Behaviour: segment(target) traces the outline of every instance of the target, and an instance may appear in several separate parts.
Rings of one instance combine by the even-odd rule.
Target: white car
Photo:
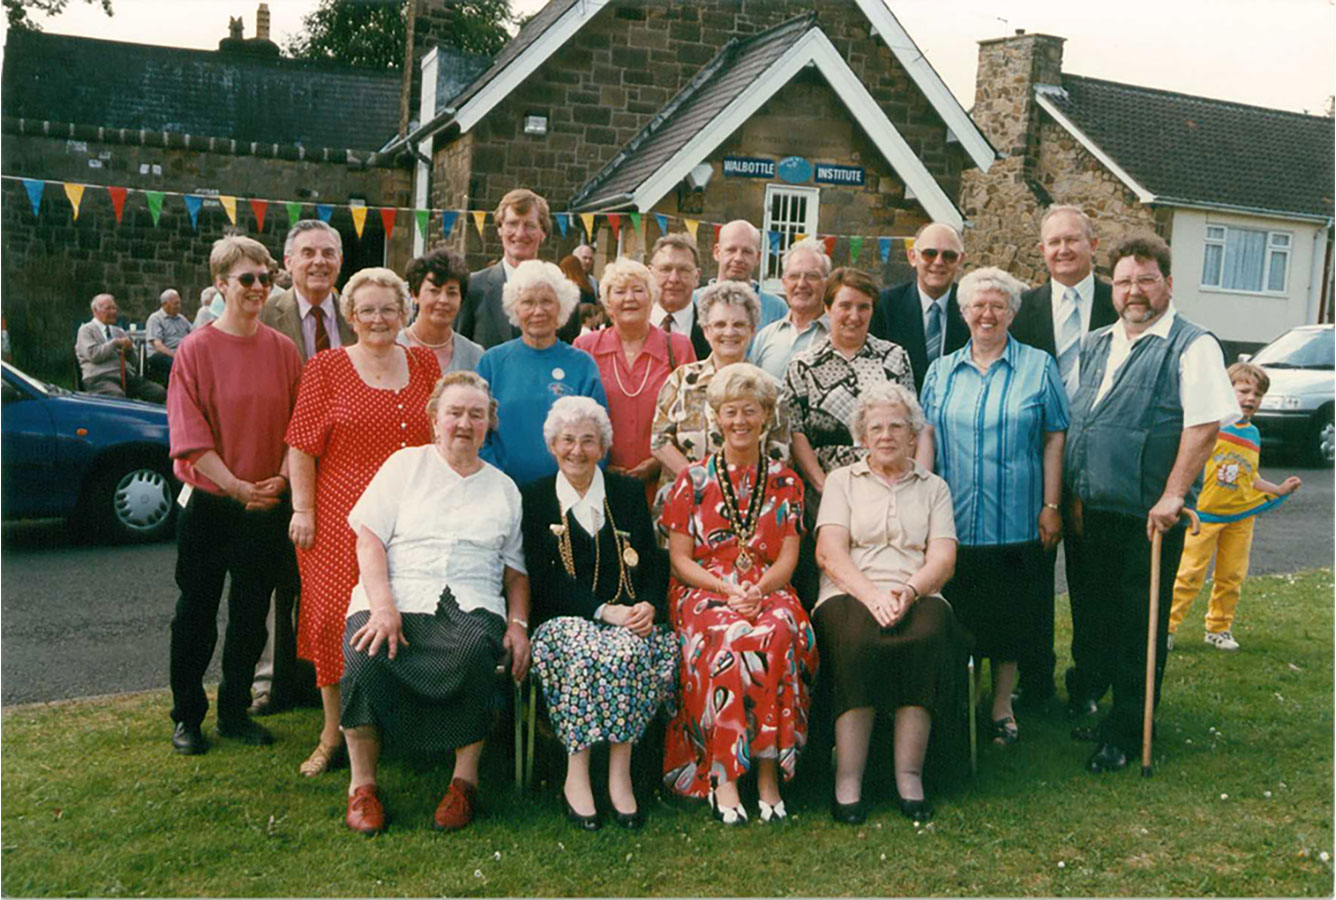
[[[1291,329],[1250,357],[1242,354],[1239,358],[1263,367],[1270,379],[1270,388],[1254,418],[1265,446],[1280,446],[1298,451],[1315,463],[1331,467],[1336,456],[1336,429],[1333,425],[1333,409],[1336,396],[1336,337],[1332,324],[1299,326]]]

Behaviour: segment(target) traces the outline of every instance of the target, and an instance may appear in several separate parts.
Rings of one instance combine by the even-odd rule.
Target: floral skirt
[[[568,753],[574,753],[600,742],[625,743],[638,741],[662,703],[672,708],[675,690],[678,645],[668,628],[657,625],[645,639],[625,628],[578,617],[564,616],[547,621],[535,631],[532,646],[533,667],[540,679],[549,719]]]

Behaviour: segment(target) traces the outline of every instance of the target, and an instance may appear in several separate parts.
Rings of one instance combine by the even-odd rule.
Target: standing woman
[[[596,288],[590,276],[585,270],[579,258],[572,254],[567,256],[560,261],[559,267],[568,279],[577,286],[580,292],[579,303],[584,304],[595,304],[599,302],[599,292]]]
[[[688,337],[680,334],[669,335],[650,323],[650,312],[657,300],[658,286],[647,267],[633,260],[620,258],[605,269],[600,286],[601,299],[612,327],[577,338],[573,346],[590,354],[596,361],[607,397],[613,434],[608,471],[636,479],[644,485],[651,500],[659,479],[660,463],[651,453],[650,442],[658,395],[664,382],[679,365],[695,362],[695,354]]]
[[[807,717],[817,658],[812,626],[789,583],[797,559],[802,520],[803,485],[791,470],[761,453],[762,430],[778,398],[774,379],[755,366],[740,362],[715,372],[707,397],[723,432],[724,448],[700,463],[687,466],[674,484],[663,513],[673,577],[668,602],[681,647],[681,703],[668,732],[665,750],[665,780],[678,794],[709,798],[715,818],[729,826],[748,820],[738,790],[738,780],[756,764],[760,819],[766,822],[787,818],[779,787],[779,773],[791,779],[807,734]]]
[[[289,446],[288,464],[292,479],[293,509],[288,533],[295,545],[303,589],[298,625],[297,650],[299,657],[313,661],[325,719],[316,748],[298,770],[306,777],[321,775],[344,747],[338,723],[343,655],[342,642],[348,599],[357,579],[356,535],[347,525],[348,513],[389,454],[404,447],[428,444],[432,436],[424,405],[441,371],[431,350],[398,346],[396,339],[408,309],[408,289],[395,273],[386,268],[369,268],[352,275],[340,297],[341,312],[357,336],[357,344],[315,354],[304,370],[297,406],[285,438]]]
[[[959,547],[954,577],[944,592],[964,627],[975,635],[977,654],[991,658],[994,693],[991,714],[993,740],[1004,747],[1015,743],[1019,734],[1011,703],[1019,654],[1027,647],[1028,630],[1039,617],[1039,605],[1053,602],[1044,574],[1045,552],[1055,547],[1063,532],[1060,510],[1063,453],[1069,418],[1067,397],[1056,361],[1047,353],[1011,339],[1007,331],[1018,310],[1024,285],[1003,270],[990,267],[974,271],[961,280],[958,290],[960,306],[971,336],[965,346],[932,362],[924,381],[921,401],[928,424],[920,439],[916,459],[924,467],[933,467],[951,489]]]
[[[180,592],[171,626],[170,679],[173,697],[174,749],[182,754],[201,754],[209,749],[200,727],[209,705],[202,683],[217,641],[217,613],[225,578],[232,576],[217,709],[219,735],[254,745],[272,744],[272,734],[248,716],[253,672],[266,640],[266,614],[285,547],[288,487],[283,438],[297,395],[302,363],[293,342],[259,321],[275,264],[265,246],[250,238],[229,235],[214,242],[209,261],[215,286],[225,299],[224,311],[212,326],[192,332],[180,345],[168,391],[167,407],[174,472],[190,494],[179,519],[176,579]]]
[[[412,259],[406,270],[407,285],[417,310],[416,318],[399,332],[398,341],[402,346],[427,348],[435,354],[441,372],[475,369],[484,350],[481,346],[453,330],[453,324],[468,286],[468,273],[461,257],[439,247],[424,256]]]

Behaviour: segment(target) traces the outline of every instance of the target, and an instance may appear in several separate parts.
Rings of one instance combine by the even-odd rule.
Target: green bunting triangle
[[[424,241],[426,240],[430,214],[430,210],[416,209],[414,212],[416,223]]]
[[[144,191],[154,226],[158,225],[164,201],[165,193],[160,191]]]
[[[863,244],[863,237],[859,236],[850,236],[850,263],[855,265],[860,254]]]
[[[641,237],[643,243],[643,231],[641,214],[637,212],[629,212],[629,218],[635,231]]]
[[[285,205],[289,223],[289,227],[293,226],[301,218],[302,206],[301,202],[287,202]]]

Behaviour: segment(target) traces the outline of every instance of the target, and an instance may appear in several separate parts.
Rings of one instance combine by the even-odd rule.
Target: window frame
[[[777,282],[781,274],[783,253],[794,243],[794,237],[799,234],[812,238],[816,238],[819,220],[820,188],[774,183],[767,183],[765,193],[762,239],[761,268],[758,279],[764,288],[767,282],[773,280]],[[801,228],[790,222],[775,226],[771,213],[772,201],[777,195],[806,198],[805,222]],[[771,254],[768,235],[772,231],[778,231],[780,235],[778,254]]]
[[[1199,274],[1200,290],[1250,296],[1287,297],[1289,289],[1289,276],[1294,250],[1294,233],[1287,230],[1250,227],[1211,222],[1206,222],[1203,234],[1201,270]],[[1250,232],[1265,235],[1264,252],[1261,269],[1261,286],[1257,289],[1227,287],[1223,285],[1223,276],[1226,266],[1230,229],[1241,232]],[[1283,280],[1280,289],[1268,288],[1274,257],[1280,254],[1284,255]],[[1214,272],[1215,283],[1207,283],[1207,255],[1212,247],[1219,247],[1219,259]],[[1219,236],[1212,236],[1217,229]]]

